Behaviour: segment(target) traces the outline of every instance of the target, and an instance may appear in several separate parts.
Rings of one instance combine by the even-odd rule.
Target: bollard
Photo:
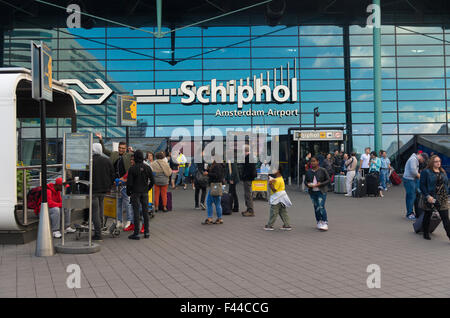
[[[48,256],[53,256],[55,252],[54,251],[53,240],[50,222],[48,203],[42,203],[41,206],[37,238],[35,256],[39,257]]]

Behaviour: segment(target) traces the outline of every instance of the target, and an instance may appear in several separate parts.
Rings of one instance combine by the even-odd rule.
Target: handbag
[[[215,197],[224,195],[223,194],[223,192],[222,183],[211,183],[211,196]]]
[[[424,210],[425,211],[432,211],[436,210],[436,203],[438,203],[439,205],[439,199],[440,199],[438,194],[435,195],[435,203],[429,203],[425,196],[421,193],[418,195],[420,196],[418,204],[419,208]],[[444,185],[441,185],[439,189],[435,192],[438,193],[442,190],[442,189]]]

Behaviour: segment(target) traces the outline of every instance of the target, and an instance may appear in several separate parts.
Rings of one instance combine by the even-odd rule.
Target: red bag
[[[40,186],[30,189],[27,195],[27,208],[30,209],[34,210],[35,214],[38,215],[39,211],[39,206],[41,202],[41,187]]]
[[[402,181],[401,179],[395,171],[393,171],[390,176],[389,178],[392,184],[395,185],[400,185]]]

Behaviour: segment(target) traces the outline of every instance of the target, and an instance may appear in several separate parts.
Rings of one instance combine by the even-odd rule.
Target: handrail
[[[27,192],[27,177],[26,173],[23,173],[22,178],[22,183],[23,205],[23,221],[22,226],[26,226],[28,225],[28,221]],[[32,166],[16,166],[17,170],[39,170],[41,169],[41,165],[36,165]],[[47,165],[48,168],[62,168],[62,164],[53,164],[51,165]],[[41,172],[39,178],[41,185]],[[17,219],[16,217],[16,221],[19,223]],[[15,210],[15,214],[16,216],[16,212]]]
[[[19,166],[18,165],[17,170],[25,170],[40,169],[41,167],[41,165],[36,165],[32,166]],[[62,164],[53,164],[51,165],[47,165],[47,168],[62,168]]]

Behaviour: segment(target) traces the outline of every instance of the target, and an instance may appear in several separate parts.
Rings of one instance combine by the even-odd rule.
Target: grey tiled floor
[[[262,201],[255,201],[256,217],[244,218],[238,213],[224,217],[224,225],[203,226],[199,223],[205,218],[206,212],[193,209],[193,190],[174,190],[174,211],[166,214],[158,213],[151,223],[151,236],[149,240],[131,241],[127,239],[128,233],[123,232],[119,238],[105,238],[100,253],[88,255],[71,255],[57,254],[53,257],[41,258],[34,257],[35,243],[15,246],[0,244],[0,297],[418,297],[450,297],[450,244],[441,225],[432,236],[432,241],[426,241],[412,231],[412,223],[404,218],[404,190],[402,186],[391,188],[384,198],[366,198],[356,199],[330,193],[327,202],[330,231],[323,233],[317,231],[311,202],[308,196],[291,188],[288,192],[294,204],[289,213],[294,230],[290,232],[277,231],[267,232],[262,229],[268,218],[268,204]],[[79,264],[82,272],[80,289],[67,289],[66,284],[67,275],[66,269],[69,264]],[[368,276],[366,269],[369,264],[378,264],[381,268],[381,289],[369,289],[366,284]],[[241,211],[244,206],[241,196]]]

